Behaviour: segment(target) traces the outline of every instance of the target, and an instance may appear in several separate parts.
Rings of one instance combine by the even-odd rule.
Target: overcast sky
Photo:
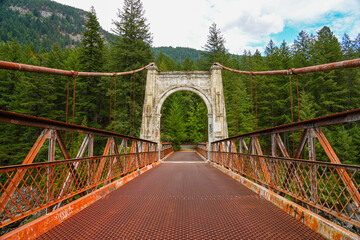
[[[226,41],[225,46],[232,53],[242,53],[244,49],[253,51],[258,48],[262,53],[270,38],[278,45],[284,40],[291,45],[301,29],[302,30],[315,34],[321,27],[328,25],[340,40],[345,31],[353,40],[360,32],[360,0],[180,0],[142,0],[145,11],[145,16],[150,24],[150,30],[153,35],[153,43],[154,47],[165,46],[174,46],[189,47],[202,50],[206,42],[210,26],[214,21],[220,29]],[[116,20],[118,9],[123,7],[123,0],[55,0],[57,2],[83,9],[87,11],[94,5],[100,25],[109,32],[113,27],[112,20]]]

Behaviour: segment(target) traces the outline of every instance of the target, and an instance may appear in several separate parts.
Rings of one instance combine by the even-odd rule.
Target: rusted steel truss
[[[315,212],[323,211],[360,228],[360,166],[342,164],[335,152],[319,127],[325,126],[360,121],[360,109],[353,110],[299,122],[275,127],[237,136],[214,142],[211,145],[210,160],[231,169],[248,178],[284,195],[290,196]],[[293,158],[291,158],[283,142],[279,133],[295,131],[302,130],[301,137]],[[264,155],[258,138],[268,135],[271,139],[271,155]],[[316,161],[315,141],[317,140],[331,162],[322,162]],[[305,148],[307,152],[308,160],[303,160]],[[248,139],[249,146],[247,146],[245,139]]]
[[[12,113],[0,110],[0,123],[15,124],[43,128],[43,130],[21,165],[0,167],[0,228],[43,209],[51,211],[72,200],[74,196],[80,194],[84,195],[128,173],[159,160],[158,150],[156,143],[121,134],[81,126],[20,114]],[[84,133],[83,141],[74,159],[70,159],[70,155],[62,136],[62,131]],[[94,136],[106,137],[107,141],[102,156],[94,156]],[[33,163],[33,161],[48,139],[48,162]],[[55,160],[56,145],[62,153],[62,160]],[[87,153],[87,157],[83,156]]]

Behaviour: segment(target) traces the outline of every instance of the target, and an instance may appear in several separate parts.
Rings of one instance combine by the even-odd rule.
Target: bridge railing
[[[359,206],[354,199],[355,195],[353,191],[348,191],[346,186],[351,186],[355,189],[360,189],[360,166],[347,165],[305,160],[247,154],[220,152],[211,152],[211,160],[242,175],[273,190],[286,195],[292,200],[296,200],[313,209],[319,210],[351,223],[360,228],[360,217]],[[342,176],[346,171],[349,176],[347,181],[342,181]]]
[[[170,142],[163,142],[165,143],[161,143],[161,147],[160,158],[161,159],[165,158],[166,156],[172,152],[173,152],[172,143]]]
[[[146,152],[142,153],[122,154],[116,155],[91,157],[43,163],[38,163],[5,167],[0,167],[0,178],[5,179],[1,185],[0,190],[2,195],[7,197],[8,203],[1,207],[1,225],[5,225],[34,213],[45,208],[56,207],[63,201],[80,194],[84,195],[88,191],[114,180],[142,167],[157,161],[158,157],[156,152]]]
[[[88,193],[110,182],[144,166],[159,160],[156,143],[129,136],[107,131],[71,124],[15,113],[0,110],[0,123],[20,125],[41,128],[43,129],[40,135],[24,160],[22,165],[0,167],[0,227],[4,226],[44,209],[48,212],[58,208],[62,205]],[[83,135],[83,140],[76,155],[72,158],[68,148],[73,144],[66,144],[62,137],[75,132],[77,140]],[[94,156],[94,144],[97,143],[97,149],[101,148],[100,142],[106,143],[101,156]],[[41,159],[44,155],[38,156],[46,141],[48,141],[48,150],[47,159]],[[49,162],[32,163],[37,156],[42,161],[47,160]],[[57,161],[55,157],[59,158],[59,151],[56,155],[56,145],[63,156]]]
[[[203,156],[203,157],[207,159],[208,157],[208,143],[206,142],[200,142],[198,143],[197,144],[197,152]]]
[[[211,143],[210,160],[234,171],[245,177],[266,187],[270,190],[277,192],[291,200],[299,202],[304,206],[325,217],[331,219],[330,215],[360,228],[360,166],[342,164],[320,128],[324,126],[360,121],[360,108],[344,112],[267,129],[240,135]],[[290,156],[279,134],[288,132],[301,130],[301,137],[293,157]],[[316,139],[327,157],[329,162],[316,161],[315,143]],[[271,151],[271,155],[264,155],[263,150]],[[265,146],[272,149],[262,148],[260,142]],[[303,160],[303,156],[310,158]],[[265,142],[271,139],[271,143]]]

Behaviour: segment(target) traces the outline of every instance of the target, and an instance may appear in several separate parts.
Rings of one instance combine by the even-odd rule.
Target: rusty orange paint
[[[269,190],[245,178],[238,174],[231,171],[216,163],[212,162],[211,165],[235,179],[247,187],[251,190],[257,193],[261,196],[292,216],[297,220],[299,220],[304,224],[325,237],[329,239],[358,239],[358,236],[351,232],[333,223],[297,204],[292,202]],[[296,210],[297,214],[294,214],[293,210],[289,212],[289,206],[291,206]],[[302,219],[301,215],[298,214],[300,212],[303,214],[304,218]]]
[[[108,194],[113,191],[145,172],[160,164],[160,162],[156,162],[152,164],[144,167],[120,179],[97,190],[54,211],[21,227],[2,236],[0,239],[8,240],[29,239],[34,239],[53,228],[62,222],[75,214]]]

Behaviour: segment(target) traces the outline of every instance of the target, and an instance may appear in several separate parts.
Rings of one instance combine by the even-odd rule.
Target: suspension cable
[[[136,104],[135,96],[136,80],[135,82],[136,78],[135,74],[136,74],[134,71],[133,84],[133,119],[132,117],[133,121],[133,134],[132,136],[136,135],[135,134],[135,117],[136,109],[135,102]]]
[[[114,115],[113,119],[114,125],[113,130],[115,133],[116,121],[116,103],[117,87],[117,75],[118,74],[114,73],[114,83],[115,87],[114,85],[115,90],[114,95],[114,108],[113,115]]]
[[[251,75],[251,114],[252,118],[251,116],[252,122],[252,131],[254,131],[254,124],[253,111],[254,113],[253,108],[253,86],[252,88],[253,83],[252,85],[253,79],[253,75]]]
[[[256,78],[256,74],[255,76],[255,105],[256,119],[255,117],[256,125],[256,131],[258,128],[258,118],[257,103],[257,89]]]
[[[109,108],[109,128],[111,131],[112,122],[111,124],[112,112],[112,79],[110,79],[110,99],[109,103],[110,101]]]
[[[75,106],[76,90],[76,82],[77,72],[73,72],[74,80],[73,97],[73,105],[72,120],[72,124],[74,124],[75,110]],[[72,137],[71,152],[71,156],[73,159],[73,153],[74,151],[73,146],[74,136],[74,132],[72,132]]]
[[[67,91],[66,106],[66,123],[68,123],[68,115],[69,99],[69,84],[70,78],[68,75],[67,87]],[[67,142],[67,131],[65,131],[65,146]]]
[[[300,118],[300,108],[299,93],[299,86],[298,79],[298,75],[296,75],[297,77],[297,94],[298,108],[298,121],[302,120]]]
[[[297,86],[297,93],[298,109],[298,119],[299,123],[301,121],[300,116],[300,108],[299,93],[299,88],[298,75],[296,75],[297,79],[296,78]],[[301,132],[299,129],[299,142],[301,139]]]
[[[239,102],[239,94],[238,90],[239,91],[241,87],[240,78],[240,74],[237,75],[238,79],[238,84],[239,84],[236,94],[236,116],[237,114],[236,121],[236,133],[238,136],[239,120],[239,107],[240,109]]]
[[[236,134],[236,126],[237,128],[236,124],[237,126],[236,121],[236,111],[235,98],[236,84],[234,84],[235,88],[234,86],[232,93],[232,97],[233,113],[233,120],[234,130],[233,128],[234,134]]]
[[[130,89],[129,95],[130,99],[129,97],[129,119],[130,117],[129,122],[130,128],[129,135],[132,136],[132,86],[131,82],[132,82],[133,75],[131,75],[130,78],[130,86],[129,91]]]
[[[290,94],[291,110],[291,121],[293,124],[294,120],[293,107],[293,103],[292,88],[292,78],[290,73],[289,77],[290,83]],[[292,138],[293,152],[293,156],[295,156],[295,150],[294,135],[294,131],[292,131]]]
[[[226,71],[224,71],[223,87],[224,100],[225,110],[225,112],[227,108],[226,105],[227,101],[226,100],[227,94],[225,93],[227,93],[226,89],[227,91],[226,86],[226,80],[227,76],[226,75]]]

